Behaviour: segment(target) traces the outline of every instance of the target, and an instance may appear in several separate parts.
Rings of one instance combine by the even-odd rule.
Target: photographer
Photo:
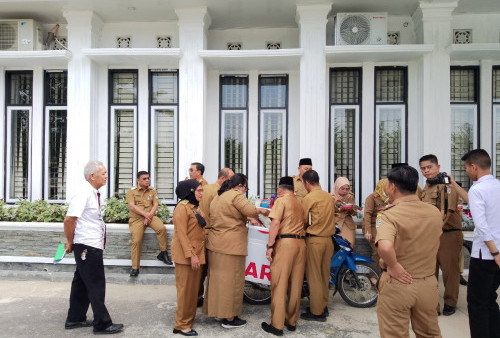
[[[430,154],[420,158],[419,163],[422,174],[427,180],[421,196],[421,200],[431,204],[438,208],[441,213],[443,221],[442,228],[443,232],[440,238],[440,244],[437,256],[436,278],[439,274],[439,268],[441,268],[443,276],[443,282],[445,287],[443,315],[448,316],[454,314],[458,298],[460,277],[460,258],[463,239],[461,214],[458,211],[457,206],[459,202],[459,195],[454,183],[450,185],[450,180],[446,173],[440,172],[440,166],[435,155]],[[437,311],[440,314],[439,304]]]

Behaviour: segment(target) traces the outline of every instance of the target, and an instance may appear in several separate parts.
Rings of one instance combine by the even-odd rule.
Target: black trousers
[[[105,329],[111,325],[112,321],[105,305],[105,277],[103,259],[103,250],[81,244],[74,244],[73,248],[76,264],[76,269],[72,283],[70,298],[70,305],[67,318],[67,321],[72,322],[85,321],[90,302],[94,316],[93,325],[94,329],[99,330]],[[86,249],[85,259],[82,259],[82,254]]]
[[[484,260],[471,257],[470,261],[467,294],[467,298],[470,330],[472,338],[487,338],[500,337],[500,313],[499,306],[496,301],[497,297],[497,290],[500,285],[500,267],[496,264],[494,260]]]

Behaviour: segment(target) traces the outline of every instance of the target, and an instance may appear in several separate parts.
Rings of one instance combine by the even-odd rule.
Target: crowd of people
[[[174,233],[171,244],[171,260],[167,252],[165,228],[155,214],[158,207],[158,198],[155,190],[150,186],[149,173],[141,171],[137,175],[137,185],[127,193],[126,201],[130,208],[130,229],[132,240],[132,278],[139,274],[140,252],[144,230],[148,226],[155,230],[160,248],[158,258],[168,265],[174,262],[177,293],[177,307],[173,333],[194,337],[198,334],[193,328],[197,307],[203,305],[203,313],[220,321],[223,328],[243,327],[247,322],[241,318],[248,237],[247,222],[258,224],[259,213],[271,218],[266,254],[271,270],[271,320],[260,324],[264,331],[281,337],[285,328],[295,332],[299,317],[303,320],[324,322],[329,315],[328,302],[329,294],[330,262],[334,252],[332,237],[337,225],[342,236],[354,246],[356,225],[353,219],[357,209],[349,180],[344,177],[336,178],[332,194],[322,189],[318,173],[312,169],[312,159],[304,158],[299,161],[298,175],[280,178],[277,198],[271,210],[257,207],[247,199],[248,178],[226,167],[221,170],[215,183],[209,185],[203,177],[204,167],[201,163],[191,163],[189,178],[179,182],[175,191],[179,200],[173,212]],[[500,217],[500,182],[490,174],[491,160],[486,151],[477,148],[462,157],[469,177],[475,182],[467,194],[451,176],[441,173],[437,156],[427,155],[420,158],[419,165],[426,182],[423,190],[418,187],[419,174],[416,169],[406,164],[395,164],[384,179],[376,184],[375,191],[366,198],[362,231],[372,250],[372,257],[382,273],[377,285],[379,292],[377,315],[381,337],[409,337],[409,323],[417,337],[441,337],[437,315],[452,315],[456,310],[460,279],[460,260],[463,240],[460,203],[469,202],[475,225],[467,294],[471,337],[498,337],[500,333],[500,316],[496,292],[500,284],[500,227],[497,221]],[[92,161],[84,168],[84,175],[90,186],[72,199],[64,224],[67,252],[74,251],[77,266],[72,284],[69,309],[65,327],[69,329],[88,326],[94,326],[94,333],[105,334],[121,332],[123,324],[113,324],[104,304],[105,282],[102,254],[106,240],[105,224],[101,217],[99,188],[106,184],[107,175],[103,163]],[[305,277],[308,281],[310,293],[309,306],[299,316],[302,286]],[[444,305],[441,312],[438,291],[438,270],[442,271],[444,289]],[[90,303],[94,314],[93,322],[87,321],[86,314]]]

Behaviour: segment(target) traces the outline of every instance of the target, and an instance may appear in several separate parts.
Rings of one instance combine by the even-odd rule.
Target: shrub
[[[120,198],[112,197],[107,199],[105,203],[102,208],[102,212],[103,220],[107,223],[128,223],[129,217],[129,207],[125,202],[125,198]]]

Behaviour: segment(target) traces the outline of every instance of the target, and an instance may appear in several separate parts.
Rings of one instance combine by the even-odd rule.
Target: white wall
[[[251,49],[266,49],[266,42],[281,42],[281,48],[299,48],[299,32],[298,28],[252,28],[248,29],[208,30],[208,49],[219,50],[226,50],[228,42],[242,42],[242,49],[248,50]]]
[[[472,43],[500,43],[500,16],[499,12],[494,14],[461,14],[452,16],[452,29],[472,29]]]
[[[179,31],[177,22],[153,22],[149,23],[143,22],[125,22],[121,23],[104,23],[98,47],[101,48],[116,48],[117,46],[116,41],[117,37],[122,37],[131,36],[131,48],[156,48],[157,44],[156,39],[159,36],[171,36],[171,48],[179,48]]]

